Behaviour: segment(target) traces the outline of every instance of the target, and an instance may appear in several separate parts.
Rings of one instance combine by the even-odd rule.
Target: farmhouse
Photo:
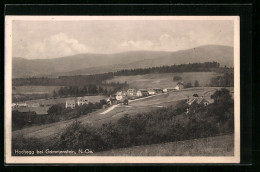
[[[155,95],[156,94],[155,90],[151,89],[149,90],[148,91],[149,95]]]
[[[175,88],[164,88],[163,91],[165,93],[170,92],[176,90]]]
[[[180,82],[176,85],[175,90],[179,90],[184,89],[184,87],[183,83]]]
[[[18,103],[17,102],[16,107],[28,107],[27,103]]]
[[[74,109],[76,104],[75,101],[76,100],[66,100],[66,108],[70,108]]]
[[[202,96],[201,97],[197,97],[191,98],[188,97],[187,102],[188,105],[190,105],[196,102],[196,103],[205,105],[206,106],[214,102],[212,101],[214,100],[205,98]]]
[[[154,91],[158,94],[159,94],[163,93],[163,89],[159,88],[153,88]]]
[[[139,89],[137,92],[137,96],[141,97],[142,96],[148,96],[149,94],[147,90],[145,89]]]
[[[126,98],[127,93],[124,91],[120,91],[116,93],[116,100],[122,100],[125,96]]]
[[[137,91],[134,89],[128,89],[127,92],[128,95],[131,96],[136,96]]]
[[[77,100],[77,105],[80,106],[86,104],[90,103],[89,102],[89,100],[87,96],[83,96],[85,97],[78,97]]]

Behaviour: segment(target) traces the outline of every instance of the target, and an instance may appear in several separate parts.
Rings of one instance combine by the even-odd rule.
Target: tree
[[[54,104],[56,105],[51,106],[49,110],[48,111],[47,110],[48,114],[60,115],[63,109],[62,105],[58,104]]]
[[[57,94],[55,90],[53,92],[53,97],[57,97]]]
[[[219,104],[221,105],[225,104],[229,104],[233,102],[232,97],[229,90],[225,88],[221,88],[221,90],[217,90],[212,96],[211,94],[211,97],[214,101],[215,104]]]
[[[182,77],[178,76],[174,76],[173,79],[173,81],[178,81],[182,79]]]
[[[195,79],[194,85],[195,87],[199,87],[199,82],[196,80]]]
[[[192,84],[190,82],[186,84],[186,88],[191,88],[192,86]]]

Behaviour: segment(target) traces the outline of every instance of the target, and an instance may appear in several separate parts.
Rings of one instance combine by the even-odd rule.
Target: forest
[[[207,62],[203,63],[194,63],[177,65],[167,66],[153,67],[149,68],[127,69],[114,72],[110,72],[101,74],[86,75],[64,76],[60,76],[57,78],[40,77],[18,78],[14,78],[12,81],[13,86],[35,85],[35,86],[39,85],[44,86],[84,86],[92,84],[98,85],[102,85],[103,81],[111,79],[115,76],[123,76],[140,75],[152,73],[163,73],[186,72],[211,72],[209,71],[223,72],[227,70],[230,70],[230,68],[219,68],[220,64],[216,62]]]

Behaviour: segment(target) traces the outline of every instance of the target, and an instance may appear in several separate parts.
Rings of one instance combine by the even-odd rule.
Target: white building
[[[127,93],[124,91],[120,91],[116,93],[116,100],[122,100],[125,96],[126,98]]]
[[[175,90],[179,90],[184,89],[184,85],[182,83],[178,83],[175,88]]]
[[[151,89],[149,90],[148,91],[149,95],[155,95],[156,93],[156,91],[152,89]]]
[[[19,107],[28,107],[27,103],[17,103],[16,106]]]
[[[127,92],[128,95],[131,96],[136,96],[137,91],[134,89],[128,89]]]
[[[70,108],[74,109],[76,104],[75,101],[76,100],[66,100],[66,108]]]
[[[89,100],[87,96],[83,96],[85,97],[78,97],[77,100],[77,105],[80,106],[86,104],[90,103],[89,102]]]

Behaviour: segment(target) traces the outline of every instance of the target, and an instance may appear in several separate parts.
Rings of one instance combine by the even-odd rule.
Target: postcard
[[[240,163],[240,25],[238,16],[5,16],[5,163],[10,164],[140,164],[147,163],[151,164],[200,163]]]

